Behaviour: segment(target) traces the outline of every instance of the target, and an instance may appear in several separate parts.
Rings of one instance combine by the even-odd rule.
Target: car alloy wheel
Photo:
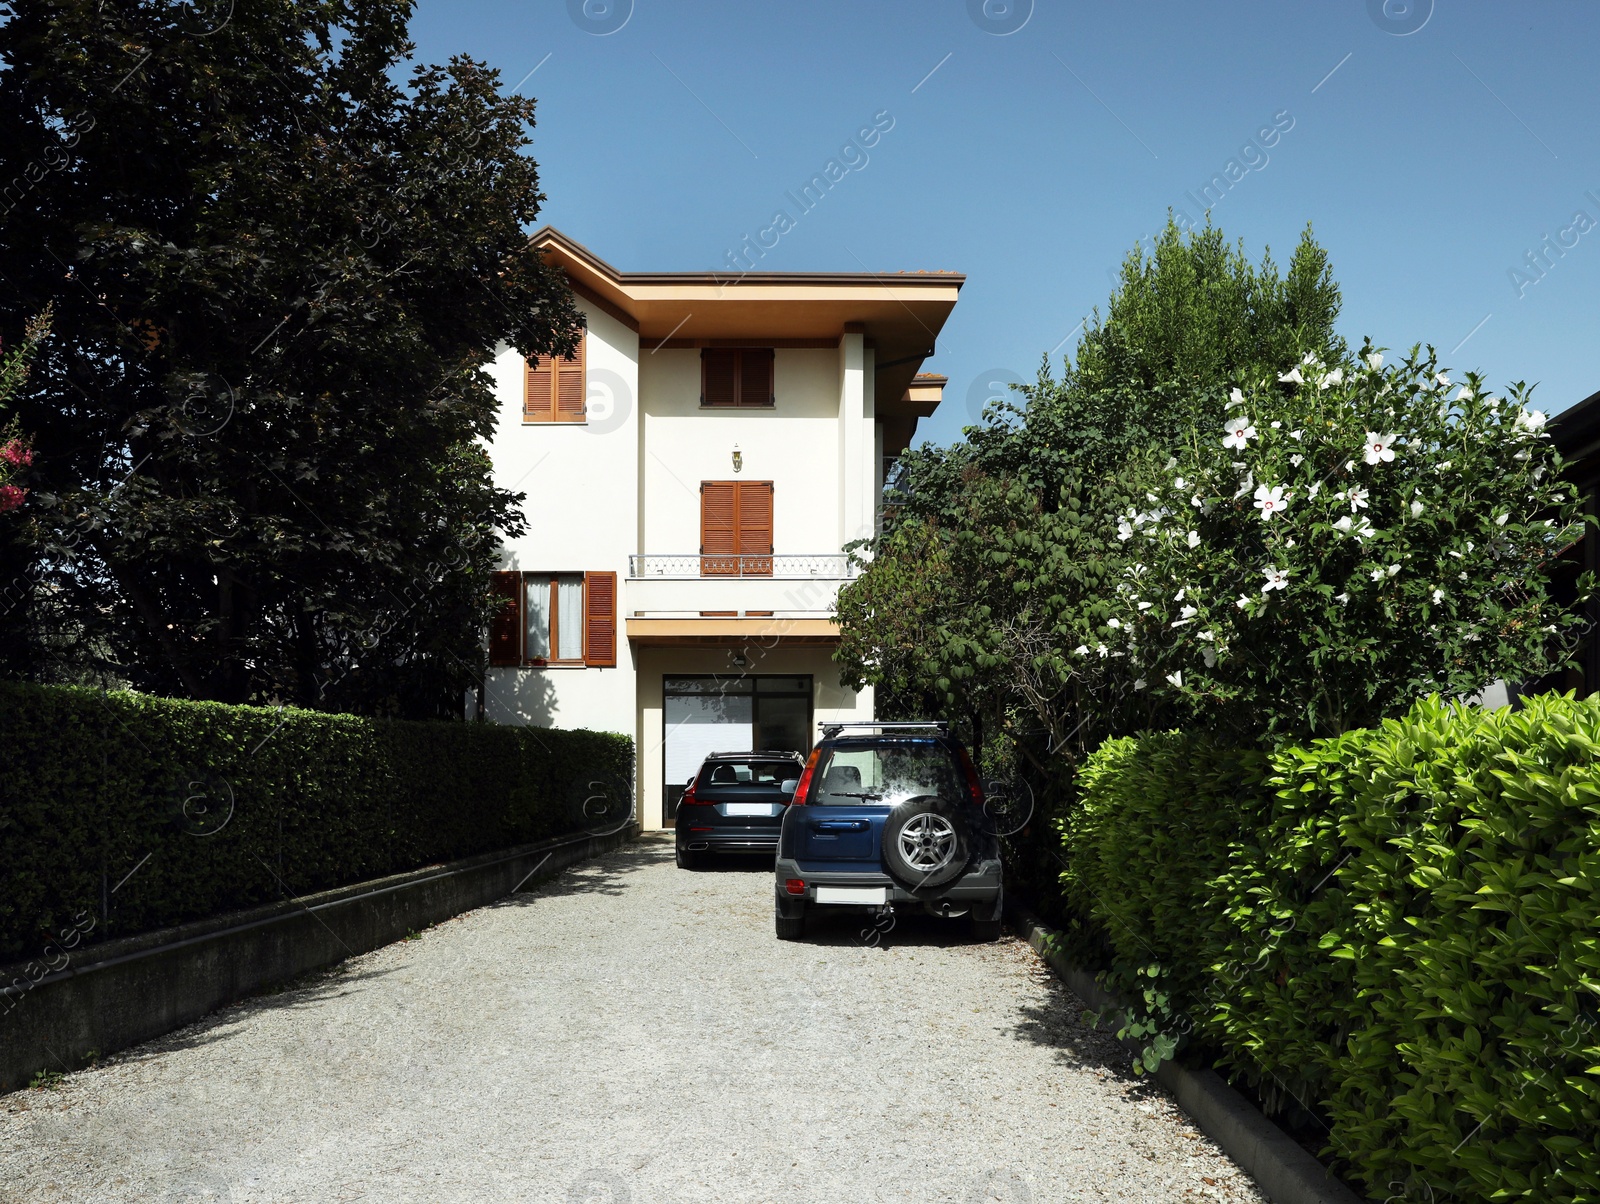
[[[958,845],[957,832],[949,820],[935,812],[925,812],[910,819],[900,830],[897,837],[900,852],[907,866],[919,874],[933,873],[949,863]]]

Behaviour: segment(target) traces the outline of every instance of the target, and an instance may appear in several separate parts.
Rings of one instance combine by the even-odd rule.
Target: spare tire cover
[[[934,795],[911,797],[897,805],[886,819],[883,831],[883,857],[888,872],[904,885],[913,890],[938,888],[951,883],[964,872],[971,856],[972,840],[966,817],[958,804]]]

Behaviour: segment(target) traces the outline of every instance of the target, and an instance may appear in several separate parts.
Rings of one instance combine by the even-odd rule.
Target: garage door
[[[664,677],[663,815],[666,823],[672,823],[682,791],[710,753],[758,749],[787,749],[809,753],[812,680],[810,676],[765,676],[719,677],[707,676]]]

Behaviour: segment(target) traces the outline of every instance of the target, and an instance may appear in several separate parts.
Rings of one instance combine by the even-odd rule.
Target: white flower
[[[1151,609],[1154,604],[1146,601],[1137,601],[1137,609],[1142,612]]]
[[[1342,605],[1348,604],[1351,596],[1347,591],[1336,596],[1336,600]]]
[[[1241,391],[1237,386],[1231,389],[1228,407],[1244,404],[1245,399]]]
[[[1288,372],[1279,374],[1278,379],[1280,382],[1298,384],[1303,383],[1303,377],[1298,366]]]
[[[1297,453],[1290,456],[1290,464],[1295,467],[1299,467],[1304,460],[1304,456]]]
[[[1173,600],[1181,602],[1184,601],[1186,594],[1186,588],[1180,588]]]
[[[1176,467],[1177,461],[1176,456],[1171,456],[1164,467],[1164,471],[1171,471]]]
[[[1183,619],[1188,619],[1192,618],[1198,613],[1197,608],[1191,605],[1184,605],[1181,610],[1180,614]]]
[[[1135,690],[1144,690],[1147,686],[1147,681],[1143,678],[1138,678],[1134,684]]]
[[[1190,499],[1193,506],[1197,508],[1203,508],[1204,503],[1198,494],[1194,494]]]
[[[1242,450],[1246,448],[1249,440],[1257,436],[1257,431],[1247,418],[1241,418],[1230,421],[1225,430],[1225,435],[1222,442],[1225,449],[1235,449]]]
[[[1439,386],[1447,388],[1451,383],[1446,371],[1438,371],[1435,376],[1435,380]]]
[[[1113,629],[1119,629],[1122,625],[1120,619],[1113,617],[1107,620],[1107,626]]]
[[[1379,369],[1383,362],[1383,357],[1381,353],[1377,352],[1372,352],[1367,355],[1366,360],[1370,369],[1375,370]]]
[[[1443,598],[1443,591],[1439,589],[1434,589],[1431,596],[1433,603],[1437,604],[1441,602]]]
[[[1401,568],[1401,567],[1398,563],[1389,565],[1386,571],[1388,576],[1392,577],[1398,574]]]
[[[1242,594],[1236,601],[1235,605],[1242,610],[1247,607],[1251,601],[1251,598],[1247,595]]]
[[[1298,441],[1303,437],[1303,429],[1297,429],[1289,432],[1290,437]]]
[[[1383,569],[1379,568],[1371,569],[1371,579],[1374,581],[1380,581],[1384,579],[1385,573]]]
[[[1450,469],[1452,461],[1447,460],[1440,463],[1438,467],[1441,471]]]
[[[1502,513],[1494,519],[1497,526],[1504,526],[1507,522],[1509,517],[1509,513]]]
[[[1424,512],[1425,508],[1424,504],[1419,500],[1413,500],[1410,504],[1410,510],[1413,518],[1419,517]]]
[[[1079,645],[1074,651],[1076,655],[1086,655],[1089,651],[1088,645]]]
[[[1185,479],[1181,477],[1175,478],[1174,487],[1180,491],[1188,486]]]
[[[1103,659],[1107,657],[1110,651],[1104,643],[1097,644],[1096,650],[1099,656]]]
[[[1261,517],[1265,522],[1275,515],[1286,510],[1288,501],[1281,487],[1262,484],[1256,488],[1254,495],[1254,507],[1261,511]]]
[[[1235,500],[1249,493],[1255,484],[1253,477],[1253,473],[1246,473],[1245,477],[1241,480],[1240,487],[1233,496]]]
[[[1169,626],[1174,629],[1181,628],[1190,624],[1194,620],[1190,619],[1181,619],[1172,621]]]
[[[1368,508],[1369,491],[1357,486],[1351,489],[1346,496],[1351,505],[1353,511]]]
[[[1130,522],[1126,519],[1121,519],[1118,524],[1118,537],[1120,541],[1126,541],[1130,539],[1134,533],[1134,528]]]
[[[1368,431],[1365,436],[1365,462],[1370,465],[1393,461],[1394,455],[1392,448],[1396,436],[1382,434],[1378,432]]]
[[[1319,481],[1310,485],[1307,491],[1307,495],[1308,499],[1313,499],[1317,497],[1323,484]]]
[[[1346,534],[1350,533],[1354,524],[1351,515],[1344,515],[1333,524],[1334,529]]]
[[[1202,648],[1202,656],[1206,667],[1211,668],[1215,666],[1217,659],[1217,655],[1215,651],[1211,646],[1207,645]]]
[[[1197,531],[1191,530],[1187,532],[1186,540],[1187,546],[1191,548],[1197,547],[1201,541]]]
[[[1464,570],[1457,575],[1461,581],[1468,581],[1468,575]]]
[[[1543,428],[1547,421],[1547,417],[1543,412],[1535,410],[1522,410],[1517,417],[1517,423],[1519,427],[1531,432],[1536,432]]]
[[[1281,429],[1281,425],[1282,425],[1280,421],[1275,420],[1270,423],[1271,429]]]
[[[1342,368],[1337,367],[1322,375],[1318,382],[1319,388],[1325,390],[1333,385],[1342,383],[1343,379]]]
[[[1167,682],[1177,688],[1182,688],[1183,684],[1181,669],[1171,674],[1166,675]]]
[[[1467,400],[1472,400],[1475,395],[1473,390],[1470,384],[1463,384],[1460,388],[1454,400],[1458,401]]]
[[[1280,570],[1276,567],[1270,565],[1261,571],[1266,579],[1261,589],[1263,596],[1274,589],[1281,590],[1287,587],[1289,570]]]
[[[1196,638],[1203,641],[1215,641],[1215,634],[1212,630],[1203,632],[1197,633]]]
[[[1353,471],[1354,465],[1355,464],[1354,460],[1348,460],[1345,465],[1346,471]]]

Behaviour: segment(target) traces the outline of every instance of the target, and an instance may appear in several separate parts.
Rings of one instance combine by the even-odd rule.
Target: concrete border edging
[[[1320,1162],[1279,1129],[1212,1070],[1192,1070],[1167,1060],[1153,1076],[1158,1083],[1172,1093],[1182,1110],[1237,1163],[1275,1204],[1363,1204],[1362,1198],[1337,1179]],[[1120,1002],[1096,983],[1092,975],[1071,963],[1060,949],[1057,934],[1026,907],[1008,898],[1005,911],[1016,929],[1080,999],[1097,1011],[1115,1010]]]
[[[64,968],[37,977],[14,974],[37,967],[37,962],[0,968],[0,1016],[0,1093],[24,1087],[37,1072],[75,1070],[96,1054],[110,1054],[183,1027],[232,1002],[398,940],[413,932],[508,896],[537,874],[540,878],[623,845],[639,835],[637,822],[601,835],[582,832],[329,890],[291,900],[108,941],[74,952]]]

